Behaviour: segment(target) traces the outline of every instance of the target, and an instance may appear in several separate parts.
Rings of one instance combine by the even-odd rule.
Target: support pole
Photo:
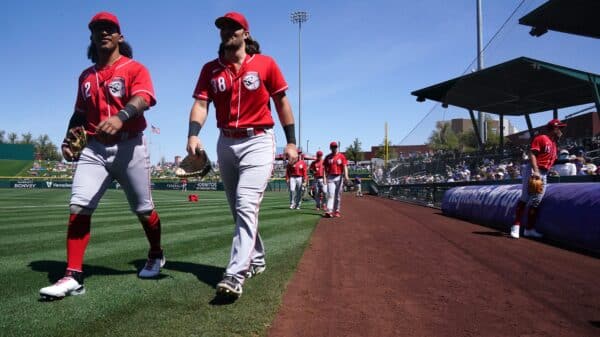
[[[530,137],[530,139],[533,139],[534,136],[533,129],[531,121],[529,114],[525,114],[525,117],[528,128],[529,133]]]
[[[473,111],[472,109],[468,109],[469,112],[473,126],[474,131],[478,141],[479,149],[482,150],[483,150],[483,144],[481,136],[479,130],[478,124]]]

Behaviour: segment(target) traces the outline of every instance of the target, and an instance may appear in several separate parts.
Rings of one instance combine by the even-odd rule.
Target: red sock
[[[515,220],[513,224],[518,226],[522,223],[521,222],[524,212],[526,204],[526,203],[520,200],[519,199],[516,209],[516,215]]]
[[[537,218],[537,208],[533,207],[530,207],[529,210],[528,215],[528,219],[526,227],[527,229],[531,229],[535,227],[535,225]]]
[[[150,250],[149,257],[162,257],[161,238],[161,222],[157,213],[154,209],[150,215],[148,221],[141,221],[143,227],[147,238],[150,245]]]
[[[67,236],[67,269],[81,272],[83,262],[84,254],[90,238],[90,233],[91,215],[71,214],[69,218]]]

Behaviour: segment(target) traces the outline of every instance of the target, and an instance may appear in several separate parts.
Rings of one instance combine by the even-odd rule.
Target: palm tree
[[[33,142],[33,137],[31,133],[29,132],[27,133],[21,134],[21,142],[19,143],[26,144],[32,144]]]
[[[17,140],[18,137],[16,133],[12,132],[11,131],[8,135],[8,143],[11,144],[16,144]]]

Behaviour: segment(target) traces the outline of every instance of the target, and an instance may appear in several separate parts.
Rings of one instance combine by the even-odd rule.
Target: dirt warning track
[[[498,231],[441,215],[440,210],[374,197],[357,198],[350,194],[343,197],[341,218],[321,219],[284,297],[282,306],[269,332],[269,336],[448,336],[600,336],[600,259],[526,239],[515,240]]]

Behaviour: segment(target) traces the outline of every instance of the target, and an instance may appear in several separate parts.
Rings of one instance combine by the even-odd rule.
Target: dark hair
[[[261,54],[259,42],[255,40],[250,37],[248,37],[245,41],[246,45],[245,50],[248,55]],[[219,57],[223,57],[225,48],[223,44],[224,43],[220,43],[218,53]]]
[[[129,58],[133,57],[132,47],[125,41],[124,41],[118,44],[120,54]],[[95,46],[92,41],[88,47],[87,54],[88,59],[90,59],[93,63],[97,63],[98,61],[98,54]]]
[[[246,40],[245,38],[246,48],[246,53],[251,55],[256,54],[261,54],[259,42],[253,39],[249,36]]]

